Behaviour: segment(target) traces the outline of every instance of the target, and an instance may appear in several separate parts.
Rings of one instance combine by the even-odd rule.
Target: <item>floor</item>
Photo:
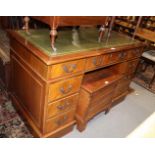
[[[121,138],[125,137],[133,130],[139,125],[149,116],[155,111],[155,94],[152,93],[148,91],[142,87],[132,82],[131,87],[135,89],[135,91],[126,97],[126,99],[118,105],[113,108],[107,115],[104,115],[104,113],[101,113],[89,122],[86,129],[82,132],[81,133],[74,128],[73,132],[72,132],[67,135],[63,137],[66,138],[116,138]]]

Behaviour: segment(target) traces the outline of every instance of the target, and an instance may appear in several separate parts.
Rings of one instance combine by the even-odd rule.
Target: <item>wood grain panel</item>
[[[47,68],[48,70],[47,66],[34,55],[26,48],[20,44],[15,40],[11,40],[11,46],[12,52],[16,54],[22,58],[25,62],[26,63],[36,72],[42,77],[46,79],[47,77]]]
[[[14,95],[19,99],[22,104],[22,106],[26,109],[28,113],[33,119],[35,123],[39,126],[41,125],[41,106],[43,99],[43,84],[26,69],[16,58],[12,56],[12,60],[13,70],[14,71],[12,75],[12,83]],[[33,97],[32,95],[33,93]]]

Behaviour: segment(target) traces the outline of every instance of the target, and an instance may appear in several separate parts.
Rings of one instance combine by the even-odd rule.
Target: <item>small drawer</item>
[[[101,100],[105,97],[110,94],[112,94],[113,90],[115,89],[116,83],[115,81],[114,83],[107,86],[101,89],[100,89],[92,94],[91,95],[91,102],[94,103],[97,101],[95,100]]]
[[[113,97],[115,98],[119,96],[127,91],[128,91],[130,82],[131,82],[131,76],[129,75],[127,75],[123,77],[118,83],[116,87],[114,92],[114,96]]]
[[[112,95],[106,97],[100,101],[96,102],[96,105],[94,106],[91,105],[89,110],[88,113],[86,120],[88,120],[95,116],[96,115],[100,112],[104,111],[110,108],[112,103]]]
[[[46,132],[46,133],[51,132],[57,129],[60,129],[58,128],[65,126],[63,125],[67,125],[67,124],[72,122],[73,121],[74,121],[75,114],[75,110],[71,110],[71,111],[65,113],[61,115],[55,117],[51,119],[48,119],[46,122],[45,128]]]
[[[72,74],[80,72],[83,72],[84,70],[85,64],[85,60],[83,59],[79,59],[81,60],[72,61],[58,64],[50,66],[49,69],[49,79],[52,78],[56,78]]]
[[[130,61],[128,62],[127,69],[127,74],[133,74],[135,71],[139,61],[139,59],[135,59],[137,60]]]
[[[108,64],[108,57],[109,59],[108,54],[104,54],[106,55],[97,56],[89,58],[86,60],[86,69],[84,70],[88,71],[98,68],[104,66]]]
[[[129,55],[129,59],[133,58],[140,57],[142,53],[142,49],[141,48],[138,48],[134,49],[128,50]]]
[[[116,71],[120,73],[121,74],[133,74],[134,73],[136,68],[139,61],[139,59],[135,59],[135,60],[124,62],[119,64],[114,67]]]
[[[92,100],[90,102],[90,108],[92,108],[100,104],[102,104],[106,106],[107,104],[111,103],[111,102],[113,95],[113,94],[115,87],[113,87],[113,91],[112,89],[109,93],[104,94],[103,92],[103,95],[98,98],[98,96],[96,96],[95,101],[92,97]]]
[[[77,94],[75,95],[74,95],[67,97],[64,99],[62,99],[58,101],[50,103],[47,108],[47,118],[53,117],[54,116],[63,112],[71,109],[75,109],[78,101],[78,97],[79,95]]]
[[[73,93],[75,93],[79,91],[82,79],[82,76],[75,76],[77,77],[70,78],[66,80],[62,80],[62,81],[50,84],[49,89],[48,101],[51,102],[57,99],[64,97]]]
[[[122,52],[118,52],[110,53],[109,56],[109,64],[119,62],[121,62],[127,59],[128,57],[128,52],[126,51],[120,51]]]

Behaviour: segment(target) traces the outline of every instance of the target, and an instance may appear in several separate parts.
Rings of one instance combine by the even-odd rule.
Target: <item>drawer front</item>
[[[114,98],[119,96],[127,91],[128,91],[131,80],[131,76],[124,76],[118,83],[115,89],[114,94]]]
[[[50,102],[60,98],[64,97],[73,93],[78,92],[81,84],[82,78],[82,76],[77,76],[77,77],[66,79],[68,80],[62,80],[62,81],[50,84],[49,89],[48,101]]]
[[[101,96],[98,98],[98,96],[95,100],[91,100],[90,103],[90,109],[100,104],[102,104],[106,106],[106,105],[110,103],[109,101],[111,101],[113,96],[114,90],[113,88],[113,91],[112,91],[105,95]]]
[[[138,48],[134,49],[128,50],[129,56],[128,55],[129,59],[133,58],[140,57],[142,53],[142,49],[141,48]]]
[[[108,109],[109,108],[110,108],[112,101],[112,96],[111,95],[107,97],[106,97],[102,100],[95,105],[97,106],[91,106],[88,112],[87,119],[88,120],[95,116],[96,115],[100,112],[101,112]]]
[[[110,53],[109,56],[109,64],[123,61],[127,59],[128,57],[128,52],[126,51],[122,51],[120,52]]]
[[[134,73],[139,61],[139,59],[134,60],[121,63],[115,66],[115,69],[121,74],[130,74]]]
[[[47,112],[47,118],[49,118],[61,113],[67,111],[71,109],[75,109],[78,101],[78,97],[79,95],[77,94],[75,95],[74,95],[67,97],[64,99],[58,100],[60,101],[53,102],[48,105]]]
[[[114,83],[101,89],[91,95],[91,99],[92,103],[96,102],[96,100],[98,100],[103,99],[101,98],[108,96],[106,95],[112,94],[113,90],[115,89],[116,83]]]
[[[46,133],[51,132],[57,129],[60,129],[58,128],[65,126],[63,125],[67,125],[67,124],[72,122],[73,121],[74,121],[75,114],[75,110],[70,110],[72,111],[67,112],[62,115],[57,116],[51,119],[48,119],[46,122],[45,128],[46,132]]]
[[[58,64],[54,65],[52,65],[49,69],[49,78],[56,78],[69,75],[80,72],[83,72],[84,70],[85,64],[85,60],[83,59],[80,60],[72,61]]]
[[[86,60],[86,69],[84,70],[88,71],[91,70],[104,66],[108,64],[108,60],[109,56],[108,54],[104,54],[106,55],[97,56],[89,58]]]
[[[135,71],[139,61],[139,59],[137,59],[133,61],[129,61],[127,67],[127,74],[133,74]]]

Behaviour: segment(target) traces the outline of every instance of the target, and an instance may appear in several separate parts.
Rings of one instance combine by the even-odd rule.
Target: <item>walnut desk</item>
[[[80,112],[83,112],[79,108],[79,94],[84,75],[89,72],[98,70],[100,68],[106,68],[109,66],[114,66],[119,73],[123,75],[123,78],[118,82],[114,92],[114,97],[112,101],[113,105],[114,105],[127,95],[131,79],[130,76],[133,75],[135,69],[142,52],[143,44],[137,41],[116,32],[111,32],[110,38],[106,38],[106,34],[104,37],[102,42],[100,44],[96,39],[98,30],[94,28],[84,29],[85,28],[78,30],[78,36],[75,42],[73,38],[73,30],[64,30],[59,32],[59,36],[56,43],[57,49],[57,55],[51,53],[50,39],[48,36],[48,30],[30,30],[31,35],[28,35],[24,30],[14,31],[9,31],[10,36],[11,48],[11,97],[14,104],[27,121],[35,135],[39,137],[60,137],[72,130],[75,123],[77,123],[79,131],[83,126],[83,121]]]

